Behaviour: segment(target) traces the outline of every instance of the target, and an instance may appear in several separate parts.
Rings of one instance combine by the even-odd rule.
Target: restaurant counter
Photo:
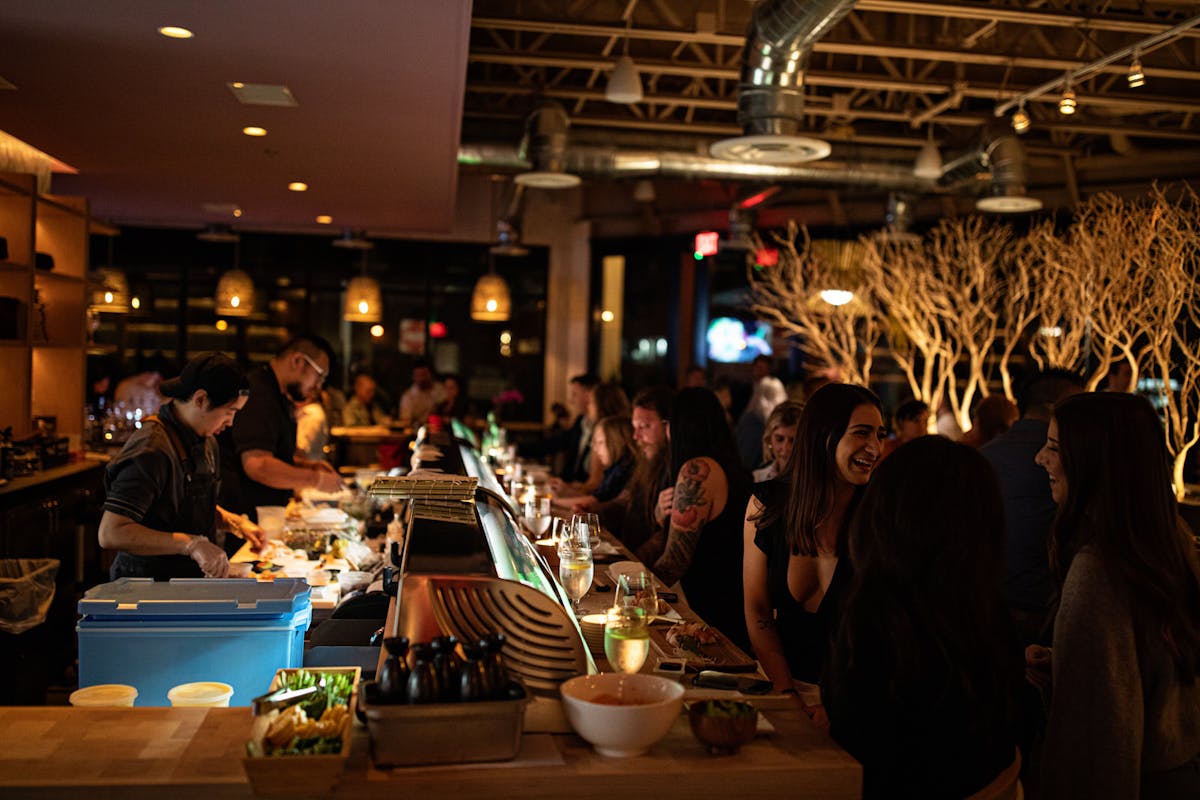
[[[371,766],[367,730],[356,722],[347,766],[332,796],[357,800],[436,797],[473,798],[560,798],[608,800],[622,795],[648,798],[860,798],[862,768],[795,708],[763,711],[775,731],[761,734],[734,755],[712,756],[690,734],[686,715],[680,715],[668,735],[643,756],[616,760],[596,755],[588,744],[573,734],[526,734],[516,760],[504,762],[381,770]],[[241,761],[252,720],[248,707],[208,709],[168,708],[98,709],[55,707],[0,707],[0,796],[31,798],[153,798],[253,798]]]

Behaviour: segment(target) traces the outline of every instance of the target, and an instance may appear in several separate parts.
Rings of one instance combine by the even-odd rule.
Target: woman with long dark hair
[[[744,615],[754,653],[777,691],[797,693],[797,682],[817,684],[836,629],[840,599],[852,573],[845,555],[845,534],[852,511],[880,455],[883,430],[879,399],[867,388],[849,384],[829,384],[816,391],[801,413],[791,457],[791,470],[775,479],[756,484],[745,511],[743,530]]]
[[[685,388],[676,395],[668,433],[670,471],[675,478],[672,508],[660,555],[650,564],[653,571],[669,586],[679,580],[693,611],[740,647],[748,646],[742,609],[740,518],[749,492],[749,476],[741,465],[733,437],[717,397],[707,388]]]
[[[1050,541],[1050,569],[1061,589],[1053,636],[1052,695],[1043,752],[1040,794],[1056,798],[1200,798],[1200,574],[1195,549],[1178,515],[1161,426],[1151,404],[1140,396],[1120,393],[1097,393],[1072,396],[1057,406],[1037,462],[1046,469],[1058,510]]]
[[[592,458],[603,470],[601,483],[598,488],[589,495],[568,500],[573,512],[592,511],[599,507],[600,503],[611,501],[624,491],[634,471],[636,459],[636,448],[633,438],[633,427],[629,417],[611,416],[600,419],[594,428],[592,439]]]
[[[881,464],[862,498],[849,533],[849,556],[854,572],[822,694],[834,739],[864,765],[863,797],[964,798],[978,791],[1011,766],[1015,755],[1014,697],[1023,675],[1022,658],[999,590],[1003,565],[1003,507],[993,469],[976,450],[934,435],[911,440]],[[1017,767],[1012,765],[1009,779],[1015,783]]]

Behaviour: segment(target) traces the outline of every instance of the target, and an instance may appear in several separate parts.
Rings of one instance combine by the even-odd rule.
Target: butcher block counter
[[[526,734],[520,754],[512,762],[380,770],[371,766],[367,730],[356,724],[349,762],[333,796],[357,800],[435,797],[472,798],[561,798],[607,800],[623,795],[647,798],[856,798],[861,796],[861,767],[797,710],[787,708],[763,712],[775,730],[761,734],[734,756],[710,756],[693,737],[682,714],[669,734],[642,757],[613,760],[596,755],[587,743],[572,734]],[[241,761],[252,718],[247,707],[208,709],[170,708],[96,709],[60,707],[0,707],[0,797],[132,800],[136,798],[253,798]]]

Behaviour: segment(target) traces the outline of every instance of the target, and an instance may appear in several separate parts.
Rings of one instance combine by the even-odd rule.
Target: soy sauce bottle
[[[410,671],[407,662],[407,657],[410,643],[408,637],[387,638],[383,642],[387,655],[380,669],[377,679],[377,689],[380,701],[384,703],[405,703]]]
[[[476,702],[490,699],[492,692],[492,687],[485,663],[486,653],[478,644],[464,645],[465,661],[462,665],[459,673],[458,698],[464,702]]]
[[[440,687],[431,649],[429,644],[418,644],[411,647],[414,663],[408,677],[406,695],[407,702],[411,704],[427,704],[437,702],[440,698]]]
[[[508,699],[509,678],[507,670],[502,657],[502,650],[506,637],[501,631],[486,635],[480,639],[479,644],[486,654],[485,667],[491,687],[490,696],[494,699]]]

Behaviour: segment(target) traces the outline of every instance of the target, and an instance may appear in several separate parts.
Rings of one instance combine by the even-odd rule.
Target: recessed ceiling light
[[[234,82],[229,85],[234,89],[243,89],[246,85],[242,82]]]
[[[326,225],[331,224],[333,220],[332,216],[328,215],[318,215],[315,219],[316,223]]]
[[[232,213],[235,218],[239,218],[243,215],[243,211],[239,208],[235,208]]]
[[[294,181],[289,183],[287,188],[291,191],[296,192],[302,192],[307,191],[308,187],[306,183],[298,181]]]
[[[245,135],[253,137],[261,137],[267,135],[267,131],[265,128],[257,126],[247,126],[242,129],[242,131]]]
[[[191,30],[182,27],[174,26],[164,26],[157,29],[158,33],[166,37],[176,39],[188,39],[193,38],[194,34]]]

